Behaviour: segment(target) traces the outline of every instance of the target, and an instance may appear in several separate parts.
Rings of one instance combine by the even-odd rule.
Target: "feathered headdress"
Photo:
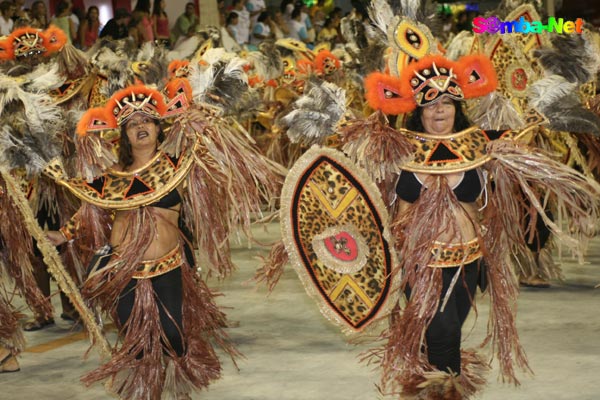
[[[456,61],[450,60],[441,55],[439,46],[425,25],[403,18],[395,17],[387,29],[391,51],[388,60],[388,73],[377,72],[370,74],[365,80],[366,96],[368,103],[373,109],[382,111],[387,114],[395,115],[413,111],[418,106],[426,106],[434,103],[444,96],[457,100],[467,99],[482,96],[496,90],[497,80],[491,61],[483,55],[472,55],[463,57]]]
[[[341,62],[338,57],[337,57],[327,49],[321,49],[317,54],[314,61],[315,71],[320,75],[329,75],[333,73],[341,68]]]
[[[23,59],[27,57],[38,56],[48,56],[62,49],[68,41],[65,33],[60,29],[51,25],[48,29],[42,30],[30,27],[22,27],[15,30],[9,35],[0,41],[0,60],[10,60]]]
[[[145,114],[155,119],[162,120],[175,116],[183,112],[189,106],[186,97],[182,94],[177,95],[167,102],[162,93],[152,88],[142,85],[132,85],[114,93],[104,107],[97,107],[91,108],[83,114],[77,126],[77,134],[76,143],[78,160],[76,164],[78,172],[89,181],[103,172],[102,171],[116,163],[116,151],[115,145],[110,139],[117,137],[117,129],[136,113]]]
[[[62,146],[61,136],[65,128],[64,117],[60,108],[44,91],[32,93],[24,88],[28,83],[0,74],[0,116],[3,122],[3,126],[0,130],[0,167],[9,170],[17,168],[24,168],[30,176],[39,173],[48,161],[60,154]]]

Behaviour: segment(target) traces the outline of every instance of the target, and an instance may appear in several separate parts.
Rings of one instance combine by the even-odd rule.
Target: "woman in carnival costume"
[[[582,258],[584,239],[591,237],[598,217],[597,183],[527,144],[527,139],[543,121],[533,113],[522,130],[483,130],[469,123],[462,110],[461,102],[491,93],[496,88],[496,78],[491,62],[485,56],[470,55],[453,62],[436,53],[435,43],[424,26],[406,19],[393,18],[387,30],[393,50],[389,60],[389,74],[375,73],[366,78],[367,100],[376,113],[369,119],[374,128],[366,135],[364,122],[351,123],[342,134],[348,155],[394,189],[384,194],[392,208],[391,227],[400,261],[397,273],[401,275],[400,288],[406,296],[406,303],[394,317],[383,337],[388,343],[372,353],[380,361],[383,368],[382,386],[393,392],[400,392],[407,398],[440,399],[468,399],[484,382],[483,373],[489,364],[473,351],[461,350],[461,328],[472,305],[477,285],[490,294],[490,332],[485,342],[491,341],[498,358],[503,379],[518,384],[514,364],[526,371],[530,369],[516,330],[516,302],[518,284],[509,254],[526,248],[523,201],[527,201],[550,230]],[[552,198],[560,215],[571,220],[571,235],[561,229],[561,223],[548,216],[540,199]],[[393,116],[412,112],[405,129],[392,130],[384,115]],[[408,160],[400,156],[399,150],[387,150],[392,142],[397,148],[409,144],[413,151]]]
[[[23,347],[23,338],[15,313],[11,311],[10,304],[14,293],[20,293],[36,317],[31,326],[36,327],[39,321],[52,321],[52,307],[50,302],[49,271],[60,286],[63,303],[80,310],[81,298],[74,299],[72,289],[76,290],[75,280],[78,274],[71,262],[69,272],[64,268],[56,250],[47,240],[39,224],[40,220],[60,218],[55,214],[65,210],[68,205],[65,197],[56,198],[62,194],[51,182],[43,181],[39,173],[41,166],[38,162],[41,153],[46,158],[54,157],[62,152],[65,128],[63,112],[52,92],[63,85],[69,73],[65,68],[65,63],[74,69],[80,64],[73,62],[73,49],[68,47],[64,33],[55,27],[43,30],[22,26],[0,41],[0,102],[3,106],[0,116],[3,126],[0,138],[3,150],[0,160],[0,212],[3,221],[11,221],[0,225],[1,251],[3,263],[2,280],[1,342],[3,347],[0,357],[3,371],[19,370],[15,356]],[[9,284],[14,284],[16,291],[8,289]],[[41,275],[45,278],[43,286],[39,279]]]
[[[389,5],[379,2],[373,8],[377,25],[386,34],[390,48],[386,73],[372,73],[365,80],[366,98],[374,113],[367,117],[345,121],[337,127],[343,151],[377,183],[390,214],[389,224],[398,261],[391,276],[396,289],[405,296],[405,301],[390,313],[389,326],[381,335],[382,344],[364,357],[382,367],[381,391],[406,399],[470,399],[484,384],[489,362],[475,351],[461,349],[461,328],[473,304],[478,285],[490,295],[489,333],[483,344],[490,343],[499,361],[502,380],[518,384],[515,368],[530,371],[524,350],[519,342],[516,326],[516,306],[518,282],[510,254],[526,250],[523,201],[528,201],[531,208],[552,232],[581,259],[586,239],[592,236],[598,218],[600,185],[526,143],[545,119],[535,111],[528,114],[524,129],[484,130],[470,123],[463,112],[463,100],[478,98],[494,91],[497,84],[494,69],[489,59],[481,55],[468,55],[455,62],[444,58],[426,26],[407,18],[395,17]],[[311,104],[327,101],[332,105],[343,96],[324,84],[322,89],[300,99],[294,112],[297,120],[310,95],[321,98]],[[269,262],[260,273],[272,285],[278,274],[278,266],[287,259],[277,246],[271,253]],[[320,114],[312,109],[312,120],[338,121],[345,112],[322,104]],[[547,197],[554,199],[556,215],[569,220],[570,232],[561,230],[562,220],[553,221],[543,208]],[[331,131],[317,127],[305,139],[316,143],[320,129],[323,143]],[[405,130],[397,127],[403,114],[410,114]]]
[[[225,316],[214,303],[214,294],[199,276],[200,265],[207,273],[225,277],[233,268],[227,244],[229,231],[236,226],[249,227],[251,215],[259,215],[264,199],[272,199],[280,181],[279,172],[240,138],[231,132],[213,107],[198,105],[189,108],[184,95],[175,96],[167,105],[160,91],[141,85],[134,85],[116,92],[104,107],[92,108],[85,113],[77,128],[77,165],[80,178],[68,178],[59,160],[53,160],[44,171],[84,201],[83,205],[70,221],[58,231],[49,231],[48,236],[55,245],[69,241],[106,244],[93,258],[82,292],[85,298],[111,316],[119,328],[118,344],[114,346],[111,359],[81,379],[87,384],[110,378],[107,388],[125,399],[158,399],[166,395],[186,399],[191,389],[201,389],[220,376],[221,366],[211,342],[214,341],[233,357],[238,355],[223,330],[227,325]],[[194,248],[201,262],[195,270]],[[118,161],[113,153],[118,146]],[[117,136],[116,142],[105,139]]]
[[[42,134],[39,140],[44,141],[46,135],[61,141],[60,151],[66,156],[73,150],[72,143],[67,134],[65,111],[69,108],[75,108],[83,102],[88,73],[87,62],[81,53],[67,42],[64,32],[53,26],[45,30],[26,26],[17,29],[0,41],[0,69],[7,75],[0,78],[0,96],[4,107],[0,116],[8,133],[16,135]],[[26,162],[28,171],[12,171],[22,186],[40,226],[56,230],[78,207],[78,201],[49,179],[33,172]],[[31,260],[34,266],[34,273],[38,285],[46,297],[50,296],[50,274],[38,246],[34,245]],[[25,324],[25,330],[37,330],[55,322],[52,313],[48,313],[46,308],[38,304],[32,306],[34,318]],[[80,282],[83,274],[72,246],[66,246],[61,249],[61,254],[74,281]],[[78,313],[68,296],[61,290],[62,318],[74,321],[78,319]]]

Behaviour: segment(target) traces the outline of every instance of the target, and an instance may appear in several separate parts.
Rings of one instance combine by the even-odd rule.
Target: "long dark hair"
[[[125,169],[133,164],[133,158],[131,144],[127,135],[126,128],[126,123],[122,123],[120,127],[120,137],[118,153],[119,163],[121,167]],[[159,127],[159,131],[157,139],[158,143],[162,143],[165,137],[162,127],[158,119],[153,119],[153,122]]]
[[[161,9],[160,4],[161,0],[154,0],[152,15],[156,15],[156,16],[160,17],[164,15],[167,15],[166,12]]]
[[[453,128],[455,132],[459,132],[472,126],[472,124],[464,113],[462,107],[462,102],[457,100],[452,99],[452,103],[455,109],[455,115]],[[411,115],[408,119],[406,123],[406,129],[417,132],[425,132],[425,129],[422,123],[421,117],[423,111],[423,107],[417,107],[415,111]]]
[[[133,11],[136,12],[145,12],[149,14],[151,13],[151,5],[150,0],[138,0],[135,6]]]

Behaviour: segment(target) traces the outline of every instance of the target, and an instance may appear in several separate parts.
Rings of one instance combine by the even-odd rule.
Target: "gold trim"
[[[148,279],[165,274],[179,267],[183,264],[183,260],[181,252],[180,245],[179,244],[160,258],[153,260],[144,260],[138,267],[138,268],[131,278],[135,279]]]
[[[429,267],[436,268],[442,268],[455,267],[468,264],[482,257],[483,254],[479,240],[476,238],[464,243],[446,243],[435,241],[432,250],[433,260],[428,265]]]
[[[352,171],[354,175],[364,186],[367,192],[371,195],[370,199],[379,213],[384,227],[383,238],[387,241],[390,253],[392,267],[397,263],[392,238],[388,228],[388,214],[377,187],[365,172],[357,166],[342,153],[334,149],[312,145],[296,162],[290,170],[284,183],[281,195],[280,224],[283,242],[290,261],[307,293],[317,304],[321,312],[330,322],[339,327],[346,335],[355,335],[365,331],[380,328],[387,323],[387,319],[383,318],[398,301],[399,293],[397,282],[391,281],[386,302],[382,304],[377,314],[372,317],[370,323],[357,329],[352,327],[325,303],[320,292],[312,281],[308,274],[293,240],[293,232],[290,207],[298,182],[297,178],[303,174],[309,166],[313,164],[316,157],[325,156],[329,157]]]
[[[107,209],[115,209],[122,210],[133,209],[154,203],[176,188],[186,177],[194,162],[194,146],[182,154],[177,168],[172,168],[171,161],[167,159],[167,153],[159,152],[149,163],[134,171],[123,172],[110,169],[103,177],[108,181],[104,186],[105,192],[99,193],[95,190],[83,179],[66,179],[63,167],[58,160],[54,160],[44,171],[48,175],[64,186],[80,199],[91,204]],[[124,196],[130,185],[136,178],[145,183],[153,182],[157,183],[150,193],[136,195],[128,199]],[[121,192],[116,193],[107,191],[116,185]],[[160,169],[155,168],[156,160],[161,160]],[[161,176],[157,178],[159,171]]]
[[[89,75],[87,76],[67,81],[64,83],[72,82],[73,86],[69,87],[68,91],[60,95],[57,88],[48,92],[50,96],[55,102],[55,104],[61,104],[71,99],[75,96],[79,94],[83,91],[89,92],[93,85],[94,76]]]
[[[368,296],[360,287],[349,275],[344,275],[330,293],[331,300],[336,300],[343,292],[346,287],[350,287],[356,295],[367,307],[372,308],[373,303]]]
[[[466,171],[479,167],[493,158],[487,153],[486,148],[491,141],[483,130],[477,127],[471,127],[462,131],[446,135],[438,135],[416,132],[403,129],[398,130],[415,146],[414,158],[402,166],[403,170],[420,173],[437,174],[446,174]],[[534,129],[538,129],[539,121],[532,121],[530,125],[518,131],[514,130],[506,130],[499,139],[518,140],[523,138]],[[450,152],[456,155],[456,159],[433,161],[429,159],[440,145],[447,147]]]

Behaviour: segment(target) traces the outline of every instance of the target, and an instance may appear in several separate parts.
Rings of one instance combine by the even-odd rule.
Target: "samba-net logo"
[[[539,21],[527,21],[522,15],[518,20],[510,21],[503,21],[494,16],[486,18],[480,16],[473,18],[473,32],[478,34],[485,33],[496,34],[519,33],[535,33],[552,32],[562,34],[582,34],[583,30],[583,20],[580,18],[574,21],[566,21],[562,18],[549,17],[546,25]]]

